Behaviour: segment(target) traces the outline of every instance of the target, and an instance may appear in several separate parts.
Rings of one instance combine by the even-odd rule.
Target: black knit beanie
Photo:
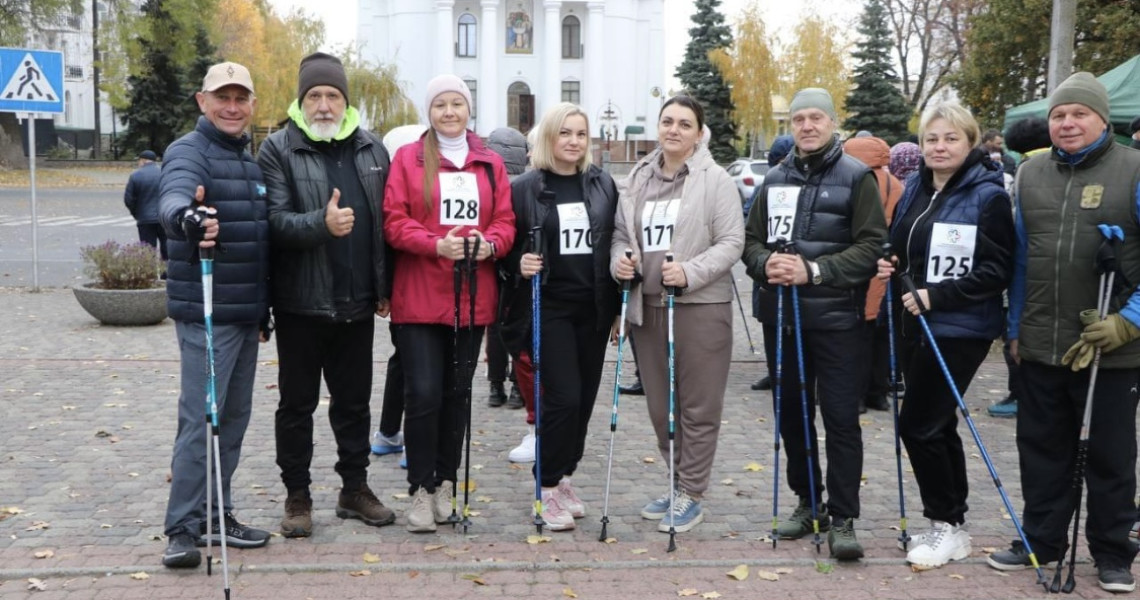
[[[306,93],[312,88],[319,85],[328,85],[338,89],[343,94],[347,105],[349,101],[347,77],[342,63],[337,57],[321,52],[316,52],[303,58],[300,63],[298,81],[298,99],[302,102]]]

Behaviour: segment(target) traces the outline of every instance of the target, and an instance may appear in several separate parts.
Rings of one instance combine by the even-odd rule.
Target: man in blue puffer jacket
[[[196,546],[205,544],[206,521],[205,404],[208,371],[199,249],[215,247],[212,332],[224,500],[221,512],[215,505],[211,544],[220,544],[218,514],[224,514],[225,543],[234,548],[260,547],[268,542],[269,533],[240,524],[232,515],[231,479],[239,459],[243,437],[250,418],[259,339],[268,340],[268,283],[269,229],[265,188],[260,168],[246,148],[251,138],[244,132],[251,120],[255,102],[252,79],[246,67],[228,62],[211,66],[196,97],[201,113],[195,129],[167,147],[160,185],[160,220],[169,238],[168,311],[175,324],[181,356],[181,391],[178,408],[178,428],[173,451],[171,488],[165,520],[165,533],[169,539],[162,563],[169,568],[194,568],[202,560]]]

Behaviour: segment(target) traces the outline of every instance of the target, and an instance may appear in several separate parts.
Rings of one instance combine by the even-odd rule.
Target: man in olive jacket
[[[330,54],[313,53],[300,61],[298,99],[290,106],[288,126],[272,134],[261,146],[258,159],[268,189],[270,233],[275,249],[271,262],[271,298],[277,329],[280,398],[275,420],[277,462],[288,494],[281,529],[286,537],[307,537],[313,532],[310,466],[313,452],[313,414],[318,405],[322,371],[331,396],[329,419],[336,440],[338,457],[335,467],[343,482],[336,509],[337,517],[359,519],[374,527],[393,523],[395,514],[381,503],[368,485],[372,350],[376,315],[389,315],[381,205],[390,159],[379,137],[360,128],[360,114],[349,102],[347,79],[342,63]]]

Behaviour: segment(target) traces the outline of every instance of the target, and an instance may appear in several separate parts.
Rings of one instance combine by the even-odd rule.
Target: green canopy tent
[[[1125,138],[1129,137],[1129,126],[1131,121],[1140,114],[1140,53],[1097,78],[1107,88],[1109,99],[1111,124],[1117,134]],[[1046,98],[1011,108],[1006,113],[1003,129],[1022,119],[1029,117],[1047,118],[1048,99]]]

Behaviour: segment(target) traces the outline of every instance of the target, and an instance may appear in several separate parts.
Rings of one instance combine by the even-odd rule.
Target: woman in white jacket
[[[664,103],[657,122],[659,147],[640,161],[621,186],[611,251],[611,267],[616,280],[633,282],[627,315],[639,347],[638,358],[650,416],[661,453],[668,461],[668,395],[666,286],[676,287],[674,327],[675,375],[674,498],[667,493],[646,505],[640,514],[646,519],[661,520],[657,530],[687,532],[703,520],[702,497],[708,486],[717,443],[732,348],[732,276],[730,270],[742,254],[744,233],[738,193],[728,174],[716,164],[700,138],[704,119],[703,109],[691,96],[675,96]],[[675,262],[667,263],[664,256],[671,251]],[[632,258],[625,257],[626,249],[632,250]]]

